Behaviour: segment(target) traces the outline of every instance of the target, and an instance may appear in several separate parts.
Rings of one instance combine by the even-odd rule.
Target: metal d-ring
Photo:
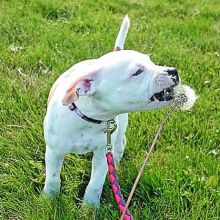
[[[108,152],[106,153],[111,152],[112,148],[111,135],[113,134],[117,127],[117,125],[114,119],[110,119],[112,120],[108,120],[107,123],[106,133],[107,135],[107,141],[106,150]]]

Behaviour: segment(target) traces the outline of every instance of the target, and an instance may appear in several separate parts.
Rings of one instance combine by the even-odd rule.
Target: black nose
[[[167,72],[171,77],[172,75],[172,78],[176,85],[179,83],[179,77],[177,69],[173,68],[174,69],[168,69]]]

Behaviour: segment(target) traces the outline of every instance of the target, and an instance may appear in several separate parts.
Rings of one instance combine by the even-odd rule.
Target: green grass
[[[54,0],[0,0],[0,153],[0,219],[44,220],[49,219],[98,219],[103,220],[118,219],[119,215],[107,181],[104,189],[101,208],[94,215],[94,210],[83,210],[80,206],[84,191],[89,179],[91,166],[91,156],[67,155],[62,172],[62,195],[57,201],[49,202],[39,196],[43,186],[45,176],[44,158],[45,146],[43,136],[42,122],[45,114],[48,92],[55,79],[65,70],[73,64],[85,59],[98,57],[112,50],[120,23],[124,15],[128,13],[131,20],[131,26],[125,47],[149,54],[155,63],[178,67],[182,80],[194,88],[200,96],[194,108],[188,112],[176,111],[170,119],[136,191],[130,209],[136,219],[142,220],[151,219],[179,219],[183,220],[206,219],[220,219],[220,182],[219,178],[220,140],[220,6],[219,0],[200,1],[196,0],[147,0],[94,1]],[[123,192],[127,197],[149,145],[159,124],[168,109],[149,112],[139,112],[130,114],[129,125],[127,133],[128,143],[125,154],[118,171]]]

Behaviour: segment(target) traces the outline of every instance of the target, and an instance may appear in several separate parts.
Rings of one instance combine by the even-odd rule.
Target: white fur
[[[89,117],[101,120],[106,120],[115,118],[118,126],[112,137],[112,141],[114,146],[113,152],[116,161],[119,162],[123,154],[125,146],[125,133],[128,121],[128,112],[163,108],[173,103],[173,100],[160,102],[149,100],[152,95],[174,84],[172,77],[168,75],[167,70],[173,68],[159,66],[154,64],[147,55],[131,50],[123,50],[109,53],[95,60],[82,62],[73,66],[62,75],[58,79],[53,90],[53,95],[51,96],[44,122],[44,134],[46,142],[46,178],[44,191],[47,196],[52,197],[55,192],[60,192],[60,172],[63,160],[66,153],[84,154],[89,152],[93,152],[92,167],[91,178],[85,192],[84,198],[84,202],[98,206],[100,201],[100,197],[107,172],[107,165],[105,156],[106,136],[105,131],[106,125],[105,123],[98,125],[87,122],[83,120],[66,106],[62,105],[69,103],[68,99],[64,100],[65,95],[68,94],[69,88],[74,84],[74,91],[79,91],[79,97],[75,96],[75,103],[82,112]],[[139,75],[133,76],[139,69],[144,71]],[[116,45],[123,46],[122,41]],[[71,89],[70,95],[73,93]]]
[[[118,48],[123,49],[124,47],[124,43],[130,26],[130,20],[127,14],[125,17],[126,18],[124,18],[119,31],[118,35],[116,39],[115,46],[115,48]]]

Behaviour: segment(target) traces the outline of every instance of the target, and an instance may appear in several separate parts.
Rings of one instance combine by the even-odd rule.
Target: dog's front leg
[[[99,207],[100,203],[100,199],[107,172],[107,167],[106,156],[105,147],[103,147],[103,149],[95,151],[93,156],[92,163],[92,168],[91,177],[88,185],[85,192],[84,199],[83,203],[86,204],[93,205],[97,207]]]
[[[123,156],[126,144],[126,138],[124,134],[124,137],[117,137],[116,142],[114,148],[114,158],[116,163],[118,164],[121,160]]]
[[[57,154],[54,150],[47,146],[46,149],[45,159],[46,165],[46,178],[45,183],[44,190],[43,190],[47,197],[52,198],[57,194],[61,193],[60,192],[60,184],[61,186],[60,179],[60,175],[61,167],[63,162],[64,156],[64,154]]]

